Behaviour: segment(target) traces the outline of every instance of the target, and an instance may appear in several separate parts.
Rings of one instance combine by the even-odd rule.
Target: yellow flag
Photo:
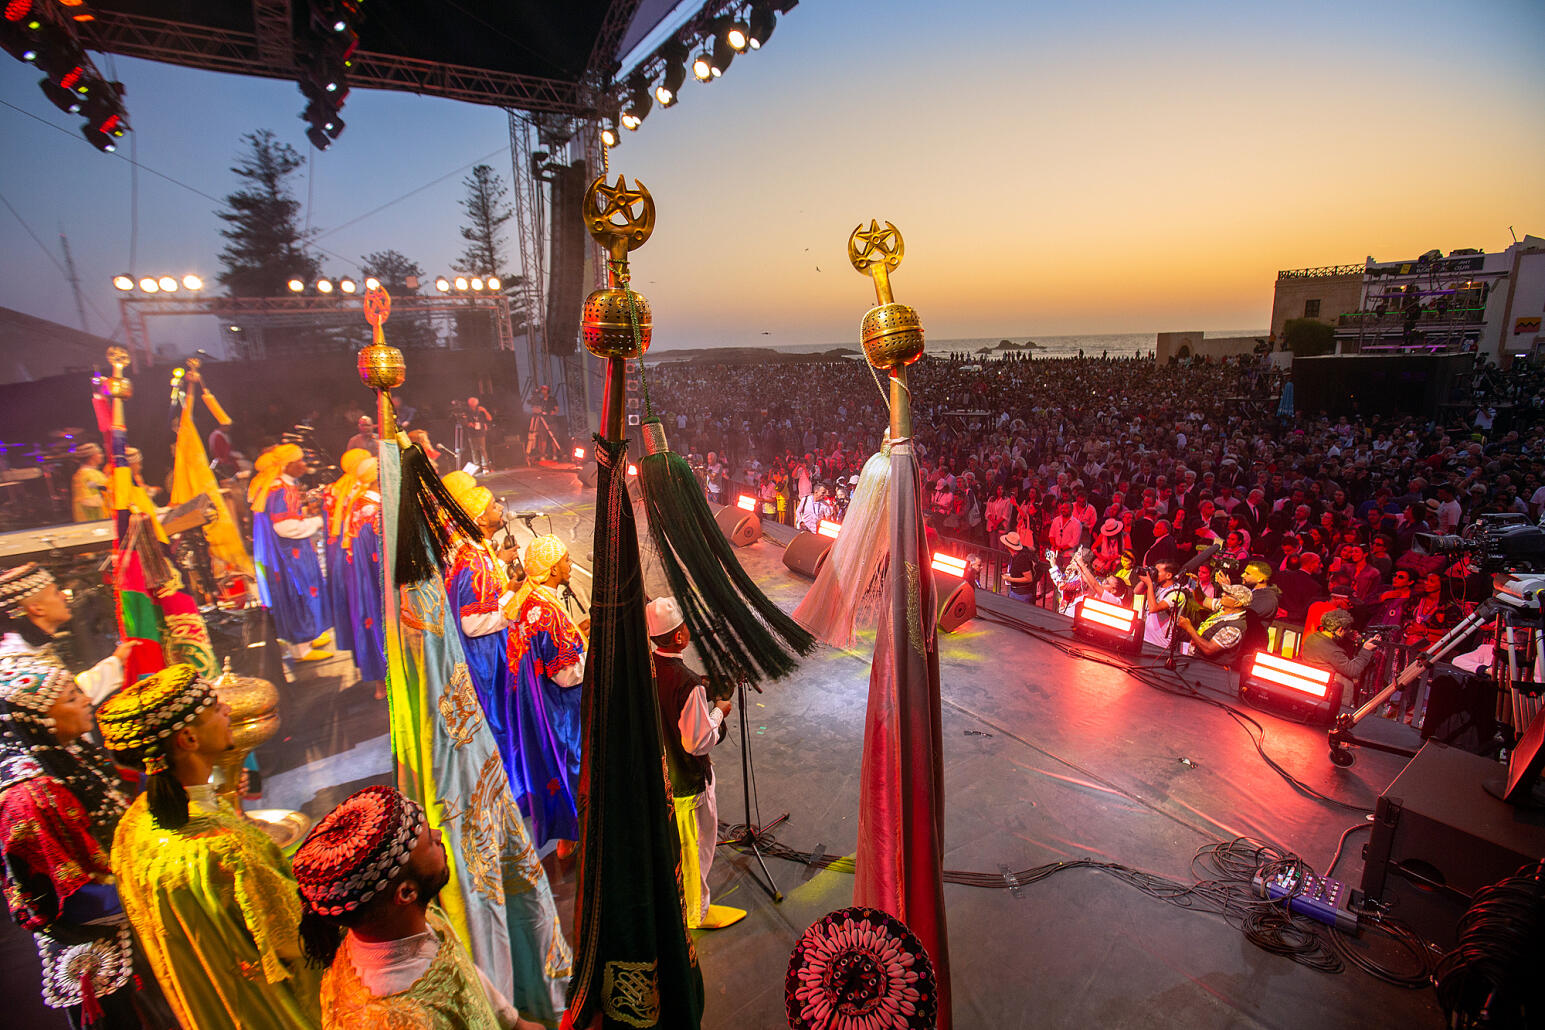
[[[214,505],[215,519],[203,528],[211,553],[245,575],[253,575],[253,565],[244,545],[242,537],[209,464],[206,452],[193,421],[193,404],[185,403],[182,408],[175,448],[171,500],[173,506],[185,502],[201,494],[210,496]]]

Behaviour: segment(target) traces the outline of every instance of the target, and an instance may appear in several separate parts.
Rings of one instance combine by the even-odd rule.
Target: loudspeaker
[[[1456,944],[1456,924],[1477,889],[1505,878],[1545,854],[1545,812],[1512,806],[1487,794],[1482,784],[1497,774],[1496,762],[1429,740],[1378,800],[1371,837],[1366,849],[1362,889],[1367,896],[1389,905],[1389,917],[1401,920],[1425,938],[1447,950]]]
[[[575,473],[581,485],[587,488],[594,488],[598,480],[598,465],[593,459],[588,459],[576,468]]]
[[[729,541],[737,547],[746,547],[761,537],[762,529],[759,517],[753,512],[748,512],[734,505],[721,507],[714,520]]]
[[[1440,662],[1432,669],[1422,737],[1479,755],[1490,756],[1496,754],[1496,682],[1488,676],[1479,676]]]
[[[835,541],[830,538],[806,531],[801,531],[787,546],[783,555],[783,562],[791,571],[810,579],[814,579],[827,558],[830,550]]]
[[[548,353],[556,355],[572,355],[575,351],[585,290],[584,275],[585,256],[590,243],[584,225],[582,203],[589,179],[584,161],[577,161],[570,165],[552,165],[549,270],[545,345]]]
[[[951,577],[946,578],[936,575],[935,580],[936,593],[940,599],[937,624],[940,631],[951,633],[972,620],[976,615],[975,587],[971,584]]]

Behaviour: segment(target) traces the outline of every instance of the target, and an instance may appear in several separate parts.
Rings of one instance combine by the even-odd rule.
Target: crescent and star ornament
[[[626,186],[625,177],[619,174],[615,184],[608,185],[603,176],[596,179],[587,190],[585,216],[587,229],[594,239],[612,252],[614,260],[620,260],[627,252],[640,247],[649,239],[655,225],[655,206],[649,191],[636,178],[632,190]]]
[[[888,271],[892,271],[899,266],[904,256],[904,242],[901,234],[894,224],[887,221],[882,229],[877,220],[872,219],[867,230],[861,224],[852,231],[848,244],[849,259],[855,269],[865,274],[874,275],[874,266],[881,265]]]

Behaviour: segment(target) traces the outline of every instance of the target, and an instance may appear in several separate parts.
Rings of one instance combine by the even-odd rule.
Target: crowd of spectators
[[[1458,604],[1473,603],[1489,589],[1475,568],[1414,552],[1417,534],[1457,532],[1486,512],[1518,512],[1537,520],[1545,503],[1545,375],[1526,362],[1480,368],[1467,386],[1470,402],[1433,415],[1337,416],[1279,410],[1280,379],[1261,356],[1161,364],[1141,358],[982,359],[955,355],[924,358],[909,369],[917,443],[928,522],[957,553],[1026,552],[1030,557],[1004,585],[1014,597],[1044,601],[1056,589],[1040,556],[1051,550],[1060,569],[1079,551],[1100,590],[1141,591],[1135,570],[1165,561],[1175,568],[1214,543],[1226,558],[1266,563],[1280,600],[1279,617],[1300,620],[1334,592],[1362,626],[1378,618],[1439,635]],[[654,408],[673,426],[673,445],[701,465],[711,498],[727,500],[732,490],[755,491],[766,515],[793,523],[823,486],[822,510],[839,519],[846,492],[887,426],[886,394],[861,359],[785,365],[661,364],[648,371]],[[1203,568],[1203,592],[1220,599],[1226,593]]]

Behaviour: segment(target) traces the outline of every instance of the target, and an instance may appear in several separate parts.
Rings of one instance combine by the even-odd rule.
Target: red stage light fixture
[[[45,95],[57,108],[66,113],[73,114],[79,113],[82,109],[84,101],[75,91],[63,87],[46,78],[39,81],[39,87]]]
[[[967,570],[967,561],[944,553],[935,553],[931,558],[931,566],[934,571],[959,578],[964,578]]]
[[[1073,605],[1074,633],[1102,642],[1114,644],[1124,650],[1139,651],[1143,643],[1144,620],[1138,611],[1088,596],[1076,600]]]
[[[1332,707],[1333,695],[1339,698],[1339,692],[1333,691],[1331,684],[1333,673],[1329,670],[1297,662],[1266,651],[1258,651],[1249,657],[1241,667],[1239,694],[1245,700],[1270,704],[1300,717],[1309,716],[1328,723],[1337,713]]]
[[[586,455],[586,450],[582,447],[575,447],[572,453],[573,459],[577,462],[584,462]]]
[[[745,494],[741,494],[737,496],[736,507],[742,510],[752,512],[756,511],[756,501],[754,497]]]
[[[930,559],[937,604],[937,626],[942,632],[952,633],[968,623],[976,616],[975,586],[966,579],[968,564],[965,560],[948,554],[936,553]]]
[[[820,535],[835,540],[839,535],[841,527],[839,523],[823,519],[819,521],[817,533]]]

